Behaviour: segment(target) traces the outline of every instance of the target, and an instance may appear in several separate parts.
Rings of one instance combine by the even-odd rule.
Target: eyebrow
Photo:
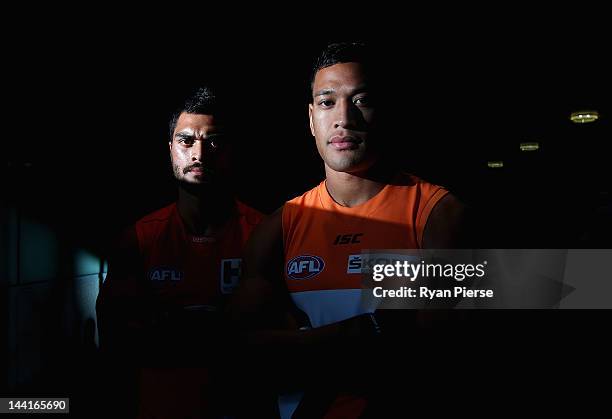
[[[350,92],[350,96],[352,96],[361,93],[366,92],[369,90],[367,85],[363,84],[358,86]],[[332,94],[336,92],[335,89],[330,88],[326,88],[319,91],[314,94],[314,97]]]
[[[335,90],[333,89],[324,89],[319,91],[314,94],[315,97],[325,95],[331,94],[335,92]]]
[[[175,137],[178,137],[182,139],[189,139],[196,138],[196,135],[192,133],[184,132],[180,132],[176,134],[175,133]],[[213,132],[206,135],[205,138],[218,138],[223,137],[225,136],[223,132]]]

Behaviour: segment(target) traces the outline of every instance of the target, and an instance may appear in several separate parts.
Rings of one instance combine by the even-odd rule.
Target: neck
[[[334,170],[325,165],[326,177],[326,186],[329,193],[334,200],[342,206],[351,207],[359,205],[369,200],[381,191],[386,185],[391,177],[388,171],[373,167],[365,172],[357,173],[351,173],[334,171]]]
[[[179,184],[177,207],[180,215],[188,232],[194,235],[208,235],[213,233],[215,229],[225,221],[230,211],[233,204],[233,198],[220,190],[212,186],[193,185]]]

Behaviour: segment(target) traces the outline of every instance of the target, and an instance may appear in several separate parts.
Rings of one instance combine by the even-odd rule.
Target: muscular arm
[[[423,248],[430,249],[442,249],[465,248],[470,246],[470,242],[468,220],[468,212],[466,206],[452,194],[448,193],[434,206],[425,226],[423,236]]]
[[[473,226],[470,220],[471,216],[466,206],[452,194],[448,193],[434,206],[425,226],[423,237],[423,249],[463,249],[472,247],[475,240],[472,236]],[[442,327],[465,317],[461,311],[452,311],[436,309],[430,310],[418,310],[417,315],[417,322],[421,328],[430,329],[437,327]]]

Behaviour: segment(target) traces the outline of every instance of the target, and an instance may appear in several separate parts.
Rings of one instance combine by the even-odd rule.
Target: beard
[[[215,182],[215,177],[216,171],[208,166],[202,165],[204,164],[191,165],[183,168],[178,165],[173,164],[173,173],[175,178],[180,182],[190,184],[210,184]],[[200,168],[203,172],[202,174],[196,177],[197,181],[187,181],[186,175],[195,167]]]

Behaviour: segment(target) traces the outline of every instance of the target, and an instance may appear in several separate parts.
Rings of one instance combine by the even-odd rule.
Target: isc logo
[[[292,279],[297,280],[309,279],[323,271],[325,264],[322,258],[317,256],[305,255],[300,255],[287,262],[287,276]]]
[[[149,272],[149,279],[152,281],[166,281],[164,280],[178,281],[183,279],[183,272],[169,267],[158,267],[152,268]]]
[[[361,242],[360,238],[365,234],[363,233],[356,233],[354,234],[350,234],[338,235],[335,239],[333,243],[335,245],[357,244]]]

